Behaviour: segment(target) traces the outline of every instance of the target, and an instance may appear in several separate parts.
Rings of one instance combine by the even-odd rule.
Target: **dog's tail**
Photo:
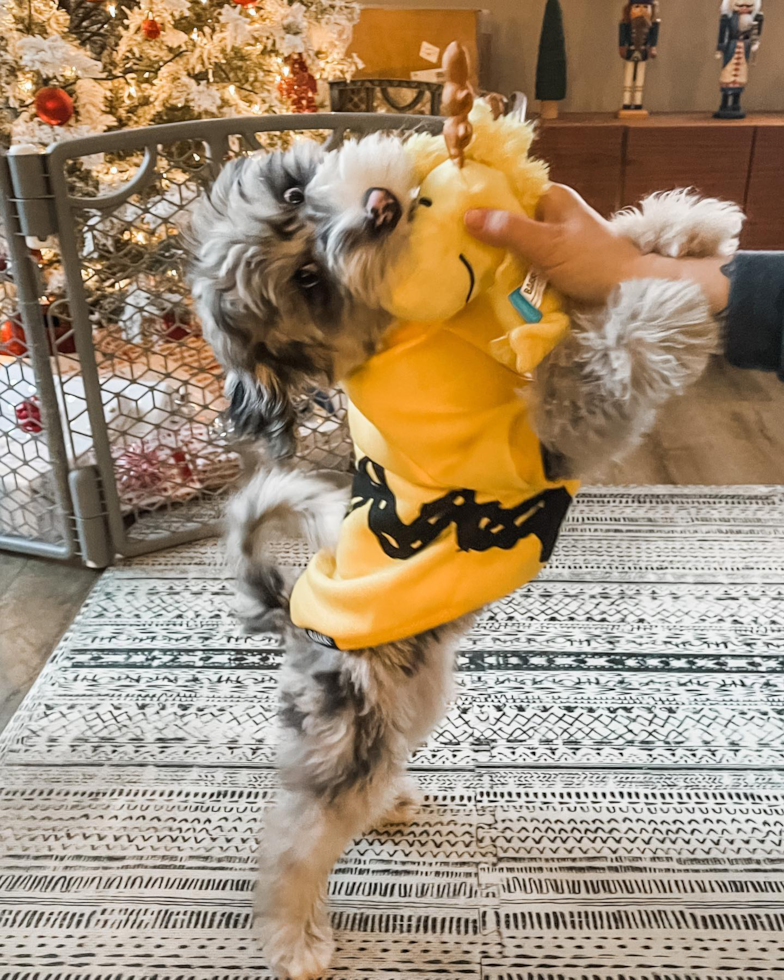
[[[286,538],[305,536],[308,546],[314,551],[323,548],[334,549],[350,497],[350,478],[348,474],[325,471],[313,473],[277,466],[260,469],[232,500],[228,509],[228,554],[236,573],[236,583],[239,600],[237,612],[248,630],[256,632],[272,628],[275,612],[287,609],[292,588],[302,567],[276,564],[275,553]]]

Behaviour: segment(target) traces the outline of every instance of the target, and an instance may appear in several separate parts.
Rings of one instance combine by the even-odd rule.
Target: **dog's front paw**
[[[642,201],[638,208],[628,208],[613,217],[612,222],[617,232],[632,239],[645,255],[652,252],[672,257],[708,257],[733,254],[736,250],[744,219],[741,209],[733,203],[710,198],[703,198],[688,189],[652,194]]]
[[[280,980],[316,980],[326,972],[332,959],[334,948],[331,928],[325,917],[317,922],[311,921],[305,924],[263,918],[259,920],[258,930],[262,945],[270,968]]]

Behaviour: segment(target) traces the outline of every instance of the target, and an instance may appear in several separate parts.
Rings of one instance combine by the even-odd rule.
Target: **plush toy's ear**
[[[438,166],[448,159],[446,147],[442,138],[425,133],[418,133],[411,136],[406,142],[405,146],[407,154],[411,161],[418,185]]]
[[[570,323],[568,315],[564,312],[554,311],[544,315],[540,323],[519,325],[491,343],[491,353],[500,362],[522,376],[530,375],[541,362],[569,333]]]
[[[503,172],[515,191],[521,206],[529,215],[533,214],[540,198],[547,188],[549,177],[549,167],[542,161],[528,156],[535,135],[531,126],[510,116],[495,119],[489,106],[479,102],[472,109],[471,118],[474,134],[466,157]]]

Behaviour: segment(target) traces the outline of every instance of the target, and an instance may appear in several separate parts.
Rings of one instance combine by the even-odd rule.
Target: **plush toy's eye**
[[[304,193],[302,189],[296,186],[287,189],[284,193],[283,198],[286,203],[296,206],[302,204],[304,201]]]
[[[433,202],[430,198],[424,197],[420,197],[418,201],[418,205],[426,207],[431,207]]]
[[[298,287],[304,290],[310,290],[315,288],[322,282],[320,271],[316,265],[311,263],[300,268],[296,271],[293,278]]]

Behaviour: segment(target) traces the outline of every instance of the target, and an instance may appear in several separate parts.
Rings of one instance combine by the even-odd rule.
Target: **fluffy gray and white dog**
[[[452,695],[455,649],[473,620],[470,616],[401,641],[349,652],[327,648],[294,627],[285,615],[293,577],[271,559],[269,544],[279,529],[298,525],[314,548],[334,547],[349,499],[348,481],[336,474],[308,474],[284,463],[267,463],[256,472],[230,505],[228,537],[245,621],[254,629],[281,628],[286,646],[281,679],[281,792],[265,827],[256,904],[261,936],[272,969],[295,980],[322,975],[334,949],[325,901],[328,874],[350,840],[382,820],[403,820],[417,805],[418,790],[406,773],[407,758],[441,719]],[[284,154],[251,157],[228,164],[193,216],[193,291],[205,332],[227,372],[231,416],[238,431],[265,443],[268,457],[286,457],[296,445],[296,395],[304,386],[337,382],[373,354],[391,319],[378,305],[378,288],[388,263],[404,245],[418,205],[415,185],[399,138],[372,136],[327,153],[307,142]],[[650,426],[660,405],[699,377],[717,344],[718,328],[697,285],[647,279],[622,284],[603,310],[572,310],[572,334],[539,367],[531,386],[534,424],[554,475],[583,476],[591,463],[620,457]],[[743,221],[736,207],[680,192],[655,197],[615,218],[619,229],[645,250],[674,256],[732,254]]]

